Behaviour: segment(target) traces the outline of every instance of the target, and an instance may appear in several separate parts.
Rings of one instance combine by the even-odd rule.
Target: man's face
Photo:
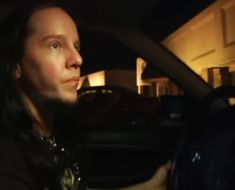
[[[25,47],[23,57],[19,65],[21,73],[19,79],[21,87],[30,96],[55,100],[61,100],[65,102],[75,102],[77,99],[77,93],[76,93],[78,82],[80,75],[80,67],[82,63],[82,58],[79,52],[80,44],[78,33],[75,23],[67,13],[61,9],[56,7],[52,7],[36,11],[29,20],[29,26],[30,32],[25,42]]]

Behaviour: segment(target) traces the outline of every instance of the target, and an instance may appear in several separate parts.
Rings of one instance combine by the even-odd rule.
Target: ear
[[[14,74],[16,79],[17,79],[21,78],[22,74],[22,72],[21,67],[19,63],[18,62],[15,66]]]

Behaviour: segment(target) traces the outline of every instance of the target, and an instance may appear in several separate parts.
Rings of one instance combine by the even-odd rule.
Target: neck
[[[33,124],[33,128],[35,132],[44,137],[50,137],[52,133],[52,129],[54,116],[52,108],[49,107],[51,106],[48,106],[47,102],[42,100],[41,101],[35,98],[35,99],[30,98],[30,97],[25,94],[22,94],[22,98],[24,103],[30,114],[32,118]]]

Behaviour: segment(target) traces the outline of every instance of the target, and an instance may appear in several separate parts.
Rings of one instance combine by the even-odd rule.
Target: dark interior
[[[172,190],[216,189],[227,190],[234,181],[234,165],[230,158],[234,158],[233,148],[234,144],[234,131],[232,127],[234,123],[234,106],[228,106],[226,97],[235,95],[234,88],[223,88],[213,91],[196,77],[191,81],[191,73],[183,69],[174,78],[181,77],[187,81],[181,87],[188,87],[188,92],[195,90],[192,94],[185,94],[181,96],[165,96],[158,98],[152,98],[140,96],[122,88],[112,87],[91,87],[77,91],[80,98],[78,104],[70,110],[64,110],[57,126],[62,134],[66,137],[67,146],[76,149],[77,157],[82,164],[81,172],[89,187],[110,188],[121,187],[145,180],[151,177],[157,167],[171,158],[177,164],[171,179]],[[137,53],[111,36],[99,30],[100,26],[118,26],[137,29],[158,43],[179,27],[216,0],[153,0],[143,1],[129,0],[125,1],[117,0],[72,0],[67,2],[74,13],[78,15],[78,22],[81,38],[81,50],[84,61],[83,68],[83,74],[100,70],[117,68],[126,69],[134,69]],[[8,0],[1,2],[2,18],[21,3],[27,3],[27,1]],[[203,96],[211,90],[208,96]],[[163,57],[171,56],[166,53]],[[220,128],[226,124],[227,128]]]

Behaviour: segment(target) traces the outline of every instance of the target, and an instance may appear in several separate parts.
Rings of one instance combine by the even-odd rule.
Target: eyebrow
[[[46,40],[54,38],[57,39],[63,39],[65,38],[61,35],[53,34],[51,35],[49,35],[42,38],[42,41],[46,41]]]
[[[52,38],[57,39],[65,40],[65,37],[63,35],[57,34],[51,34],[53,35],[49,35],[42,38],[42,41],[46,41],[50,39],[54,39]],[[75,44],[80,46],[80,40],[78,39],[74,42]]]

